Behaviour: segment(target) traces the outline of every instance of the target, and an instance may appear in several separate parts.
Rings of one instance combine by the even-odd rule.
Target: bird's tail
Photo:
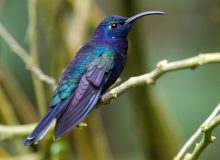
[[[38,144],[48,131],[52,124],[55,120],[57,116],[59,113],[56,109],[52,108],[51,108],[41,120],[37,125],[30,135],[28,136],[24,142],[25,147],[27,145],[31,145],[34,141],[34,144]]]
[[[38,144],[46,134],[49,130],[54,121],[56,120],[63,111],[67,107],[69,103],[72,98],[72,96],[68,96],[70,97],[68,98],[57,105],[52,107],[51,106],[49,110],[45,115],[40,121],[30,135],[25,139],[24,144],[25,146],[30,145],[33,143],[36,144]]]

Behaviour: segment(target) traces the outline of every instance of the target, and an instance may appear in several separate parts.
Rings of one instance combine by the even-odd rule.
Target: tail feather
[[[56,110],[50,109],[43,118],[38,124],[31,134],[28,136],[24,142],[25,147],[27,145],[31,145],[34,141],[34,144],[38,144],[39,142],[45,135],[48,131],[52,124],[52,123],[55,119],[58,113],[56,112],[54,111]]]
[[[53,123],[63,111],[67,106],[69,102],[70,101],[72,96],[69,97],[69,98],[61,102],[61,103],[54,107],[51,107],[49,110],[41,120],[29,136],[28,136],[24,142],[24,144],[25,146],[30,145],[33,143],[37,145],[46,134],[49,130],[51,126]]]

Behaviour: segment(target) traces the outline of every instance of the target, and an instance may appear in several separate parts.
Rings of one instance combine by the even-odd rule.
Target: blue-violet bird
[[[127,36],[132,26],[132,23],[139,18],[148,15],[163,14],[163,12],[155,11],[146,11],[148,12],[143,12],[128,18],[120,16],[110,16],[106,18],[100,23],[91,37],[88,41],[76,54],[73,60],[69,64],[65,70],[53,94],[48,111],[44,116],[30,135],[24,140],[24,145],[38,144],[48,131],[54,121],[56,121],[54,136],[56,139],[62,136],[80,123],[96,105],[100,98],[113,83],[117,80],[124,68],[127,58],[127,53],[128,45]]]

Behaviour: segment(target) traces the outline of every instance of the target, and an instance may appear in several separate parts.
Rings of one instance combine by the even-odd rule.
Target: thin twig
[[[24,136],[29,134],[34,128],[36,124],[29,124],[25,125],[12,125],[14,126],[10,125],[11,126],[0,125],[0,140],[3,140],[8,139],[14,137]]]
[[[216,138],[213,135],[212,137],[212,132],[214,128],[218,126],[220,123],[220,114],[218,115],[213,119],[212,120],[211,122],[205,125],[201,126],[201,131],[204,133],[203,136],[202,140],[198,143],[197,143],[195,148],[192,153],[187,153],[183,160],[197,160],[205,148],[211,143],[213,143]]]
[[[54,87],[55,86],[55,82],[54,78],[50,77],[41,71],[37,66],[33,64],[33,60],[32,58],[27,51],[23,48],[21,46],[11,35],[0,22],[0,35],[9,46],[21,59],[26,65],[27,70],[28,69],[41,80],[49,84]]]
[[[37,160],[44,159],[41,157],[43,156],[38,153],[35,152],[30,154],[29,153],[21,154],[16,155],[8,157],[9,156],[2,156],[1,155],[0,160],[23,160],[27,159],[32,160]]]
[[[216,116],[219,113],[220,109],[220,103],[213,111],[210,115],[197,130],[189,139],[184,145],[181,149],[177,155],[174,159],[175,160],[181,160],[187,152],[187,151],[189,148],[189,147],[193,145],[195,141],[202,133],[201,126],[204,126],[210,123]]]
[[[183,160],[197,160],[205,148],[211,143],[213,143],[216,138],[213,135],[212,137],[212,132],[214,128],[218,126],[220,123],[220,114],[218,115],[213,119],[212,120],[211,122],[201,127],[201,131],[204,133],[203,136],[202,140],[198,143],[197,143],[195,148],[192,153],[187,153]]]
[[[210,63],[219,63],[220,61],[220,53],[207,53],[205,54],[200,54],[197,56],[190,58],[182,60],[171,62],[166,61],[168,60],[163,60],[157,64],[157,67],[152,71],[151,72],[140,76],[134,77],[129,78],[129,79],[117,87],[111,90],[104,95],[102,97],[101,102],[102,102],[106,103],[111,101],[122,94],[123,93],[128,89],[135,86],[139,85],[148,84],[154,84],[158,78],[162,76],[165,73],[173,71],[187,69],[191,68],[192,69],[197,67],[203,65]]]

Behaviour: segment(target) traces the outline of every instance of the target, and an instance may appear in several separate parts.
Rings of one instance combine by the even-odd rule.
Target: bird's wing
[[[72,99],[68,106],[62,113],[58,118],[57,121],[55,129],[55,138],[58,138],[67,132],[73,127],[79,124],[85,117],[94,107],[98,101],[101,95],[102,88],[104,84],[107,80],[110,74],[114,61],[114,55],[115,55],[112,51],[108,50],[100,55],[99,57],[94,60],[89,64],[87,69],[85,73],[80,80],[80,81],[76,89],[73,94],[74,94]]]
[[[79,80],[80,76],[81,75],[78,75],[74,77],[72,76],[73,77],[69,77],[65,76],[69,73],[65,74],[65,73],[63,74],[65,79],[60,80],[60,81],[56,89],[53,94],[53,96],[50,103],[50,108],[58,107],[56,106],[58,105],[59,107],[59,103],[60,103],[64,100],[68,98],[73,92],[75,90]],[[80,73],[78,74],[82,74],[84,73]],[[65,70],[68,71],[68,70],[69,69]],[[69,66],[71,66],[70,64]],[[79,66],[78,68],[80,68]]]

